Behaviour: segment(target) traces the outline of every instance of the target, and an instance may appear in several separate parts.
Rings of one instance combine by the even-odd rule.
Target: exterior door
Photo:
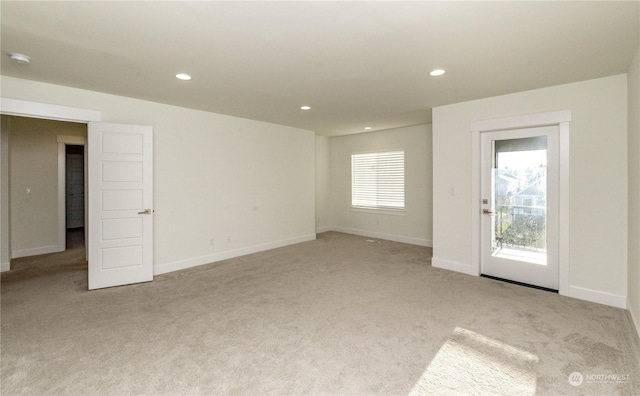
[[[481,273],[487,275],[557,290],[559,282],[558,253],[558,209],[559,153],[558,126],[542,127],[481,133],[481,199]]]
[[[148,281],[153,280],[153,177],[152,128],[147,126],[95,123],[89,123],[88,132],[88,234],[89,290],[101,288]]]

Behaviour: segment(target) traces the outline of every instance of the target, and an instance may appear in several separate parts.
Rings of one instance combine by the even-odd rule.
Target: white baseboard
[[[469,275],[476,276],[480,276],[473,268],[470,264],[466,264],[437,258],[433,257],[432,260],[432,266],[436,268],[444,269],[462,273]]]
[[[10,262],[2,262],[4,263],[0,263],[0,272],[3,272],[10,271]]]
[[[627,301],[626,296],[622,296],[594,290],[583,288],[576,286],[569,286],[569,291],[567,296],[583,300],[602,304],[625,309],[627,308]]]
[[[356,235],[372,238],[387,240],[391,241],[404,243],[428,247],[432,247],[432,241],[430,240],[418,238],[404,236],[388,234],[373,232],[365,230],[355,229],[336,226],[331,227],[323,227],[325,228],[329,228],[325,231],[333,231]]]
[[[60,249],[58,245],[49,245],[51,246],[46,246],[34,248],[15,250],[12,251],[11,258],[17,258],[33,256],[39,255],[59,252],[64,251],[64,249]]]
[[[627,308],[630,315],[637,334],[639,343],[640,343],[640,318],[639,318],[635,316],[631,305],[627,297]]]
[[[299,243],[315,240],[316,236],[315,233],[303,236],[272,242],[256,245],[234,250],[216,253],[211,255],[203,256],[155,266],[154,269],[154,275],[158,275],[216,262],[237,257],[269,250]]]
[[[333,231],[334,230],[333,227],[329,226],[325,226],[321,227],[317,227],[316,230],[316,234],[317,234],[325,232]]]

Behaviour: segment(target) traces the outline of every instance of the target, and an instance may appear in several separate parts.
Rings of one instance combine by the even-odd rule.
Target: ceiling
[[[365,126],[374,131],[431,122],[431,108],[441,105],[625,73],[640,43],[640,2],[365,2],[158,2],[57,2],[1,1],[1,71],[4,75],[131,97],[312,130],[321,135],[332,136],[364,132]],[[23,65],[10,61],[8,54],[16,52],[31,56],[31,64]],[[192,75],[192,81],[179,81],[174,74],[182,72]],[[430,70],[444,68],[446,75],[430,78]],[[311,106],[311,110],[300,110],[301,105]]]

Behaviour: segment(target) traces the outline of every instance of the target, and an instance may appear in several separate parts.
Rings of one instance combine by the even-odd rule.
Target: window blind
[[[357,208],[390,210],[403,211],[405,206],[404,199],[404,151],[352,154],[352,207]]]

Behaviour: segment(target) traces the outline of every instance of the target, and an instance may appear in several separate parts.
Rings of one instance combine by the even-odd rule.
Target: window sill
[[[351,206],[351,211],[358,212],[376,214],[386,215],[401,216],[405,216],[405,210],[403,209],[396,210],[392,209],[372,208],[355,207]]]

